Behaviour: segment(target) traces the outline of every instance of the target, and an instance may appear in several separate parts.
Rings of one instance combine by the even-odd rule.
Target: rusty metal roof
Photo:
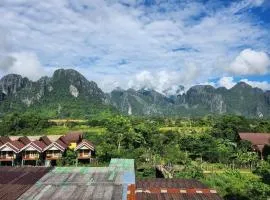
[[[136,188],[140,188],[144,189],[149,188],[199,188],[204,189],[208,188],[207,186],[203,184],[199,181],[194,179],[178,179],[176,178],[172,179],[154,178],[156,179],[152,179],[140,180],[136,181]]]
[[[113,162],[107,167],[56,167],[49,173],[44,176],[34,185],[19,198],[19,200],[30,199],[34,199],[38,200],[45,199],[63,199],[63,198],[72,200],[75,199],[110,200],[110,199],[121,200],[127,200],[127,192],[128,184],[135,184],[135,176],[130,178],[130,173],[134,173],[134,160],[130,159],[113,159]],[[117,160],[118,165],[115,164]],[[133,166],[129,165],[133,164]]]
[[[128,200],[141,200],[145,199],[154,200],[168,200],[166,199],[175,200],[181,199],[194,200],[198,199],[203,200],[221,200],[222,198],[218,195],[216,190],[210,189],[199,181],[194,179],[149,179],[143,180],[136,181],[136,185],[130,185],[128,189],[129,190],[128,194]]]
[[[3,200],[14,200],[18,198],[20,196],[39,180],[39,179],[49,171],[51,170],[51,168],[39,167],[0,167],[0,199]]]
[[[139,193],[137,194],[136,195],[136,200],[222,200],[222,199],[219,195],[215,194],[178,194],[159,193],[157,194],[143,193]]]

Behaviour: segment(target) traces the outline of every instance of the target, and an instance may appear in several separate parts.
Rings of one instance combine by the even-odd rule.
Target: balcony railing
[[[14,155],[0,155],[0,159],[3,160],[11,160],[15,158]]]
[[[58,159],[62,157],[62,154],[46,154],[46,159]]]
[[[91,154],[84,152],[86,153],[79,153],[77,154],[77,158],[82,159],[84,159],[91,158]]]
[[[39,154],[29,154],[27,155],[23,155],[23,159],[39,159]]]

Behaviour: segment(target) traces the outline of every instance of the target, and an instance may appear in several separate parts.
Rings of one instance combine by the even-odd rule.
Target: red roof
[[[157,187],[164,188],[199,188],[204,189],[202,188],[207,188],[207,186],[201,183],[201,182],[194,179],[180,179],[174,178],[176,179],[170,179],[157,178],[153,179],[149,179],[136,181],[136,188],[143,188],[141,189],[150,188],[159,188]]]
[[[37,140],[32,142],[35,146],[36,145],[42,152],[47,146],[47,145],[41,141]]]
[[[41,141],[48,146],[49,145],[52,143],[50,139],[46,136],[42,136],[40,139],[40,141]]]
[[[222,200],[222,198],[217,194],[205,194],[195,193],[191,194],[179,193],[160,193],[156,194],[150,193],[136,193],[136,200]]]
[[[5,145],[6,146],[10,148],[16,153],[18,153],[25,145],[22,143],[16,140],[16,141],[7,142],[1,146],[2,149]]]
[[[21,137],[17,140],[19,141],[25,145],[29,144],[31,142],[29,138],[25,136],[23,137]]]
[[[21,195],[25,192],[47,173],[53,168],[37,167],[0,167],[0,199],[13,200],[19,199]]]
[[[205,185],[198,181],[193,179],[149,179],[147,180],[142,180],[136,181],[136,186],[131,184],[128,188],[129,191],[128,200],[134,200],[132,199],[141,200],[147,199],[152,200],[160,199],[158,200],[177,199],[193,199],[210,200],[214,199],[215,200],[221,200],[222,198],[217,194],[216,190],[210,189]]]
[[[71,132],[65,135],[60,137],[60,138],[66,145],[70,145],[68,144],[75,142],[73,143],[77,143],[81,142],[83,133],[81,132]]]
[[[64,149],[68,147],[68,145],[61,140],[61,138],[57,140],[54,142],[58,144],[56,145],[60,145],[63,149],[64,147]]]
[[[49,149],[53,146],[57,147],[59,150],[64,151],[68,146],[68,145],[64,143],[61,139],[60,137],[59,139],[47,146],[42,150],[45,151]]]
[[[14,146],[19,149],[23,148],[25,145],[19,141],[16,140],[14,141],[9,142]]]
[[[239,133],[239,135],[242,140],[246,140],[251,142],[254,145],[263,145],[270,144],[270,133]]]
[[[78,146],[74,149],[77,150],[84,146],[84,145],[90,149],[94,150],[95,148],[94,144],[88,140],[84,139],[77,145]]]
[[[0,141],[3,145],[4,144],[7,142],[11,142],[11,139],[7,136],[3,136],[1,138],[0,136]]]

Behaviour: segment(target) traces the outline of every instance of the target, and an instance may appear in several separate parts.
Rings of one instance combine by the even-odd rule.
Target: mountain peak
[[[77,71],[73,69],[58,69],[54,72],[53,77],[53,78],[68,77],[79,77],[84,78],[84,76],[80,73]]]
[[[215,90],[215,87],[214,87],[210,85],[196,85],[194,86],[193,86],[189,89],[191,90],[195,90],[199,91],[206,90]]]
[[[12,94],[14,94],[24,86],[29,80],[27,78],[23,78],[21,75],[15,74],[8,74],[1,78],[0,83],[1,88],[2,92],[3,93],[7,95]]]
[[[16,79],[19,80],[17,79],[22,79],[24,78],[20,75],[16,74],[8,74],[4,76],[3,76],[0,81],[14,80]]]
[[[241,81],[237,83],[232,89],[241,88],[247,88],[251,89],[253,87],[251,86],[245,82]]]

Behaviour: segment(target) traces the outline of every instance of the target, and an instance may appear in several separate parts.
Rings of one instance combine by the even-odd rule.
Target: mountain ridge
[[[240,82],[231,88],[220,87],[216,88],[210,85],[194,85],[184,92],[184,87],[180,85],[175,88],[168,88],[163,94],[150,88],[143,88],[136,90],[131,88],[127,89],[117,88],[108,93],[103,92],[94,81],[89,81],[81,74],[75,70],[71,69],[58,69],[53,73],[52,77],[42,77],[36,81],[32,81],[20,75],[14,74],[9,74],[0,78],[0,113],[3,114],[14,111],[25,111],[29,109],[33,109],[42,112],[51,116],[65,117],[72,116],[86,117],[99,112],[108,111],[119,112],[126,115],[161,116],[202,116],[208,114],[234,114],[252,117],[270,117],[270,91],[264,91],[259,88],[255,88],[244,82]],[[172,94],[171,91],[176,91],[176,94]]]

